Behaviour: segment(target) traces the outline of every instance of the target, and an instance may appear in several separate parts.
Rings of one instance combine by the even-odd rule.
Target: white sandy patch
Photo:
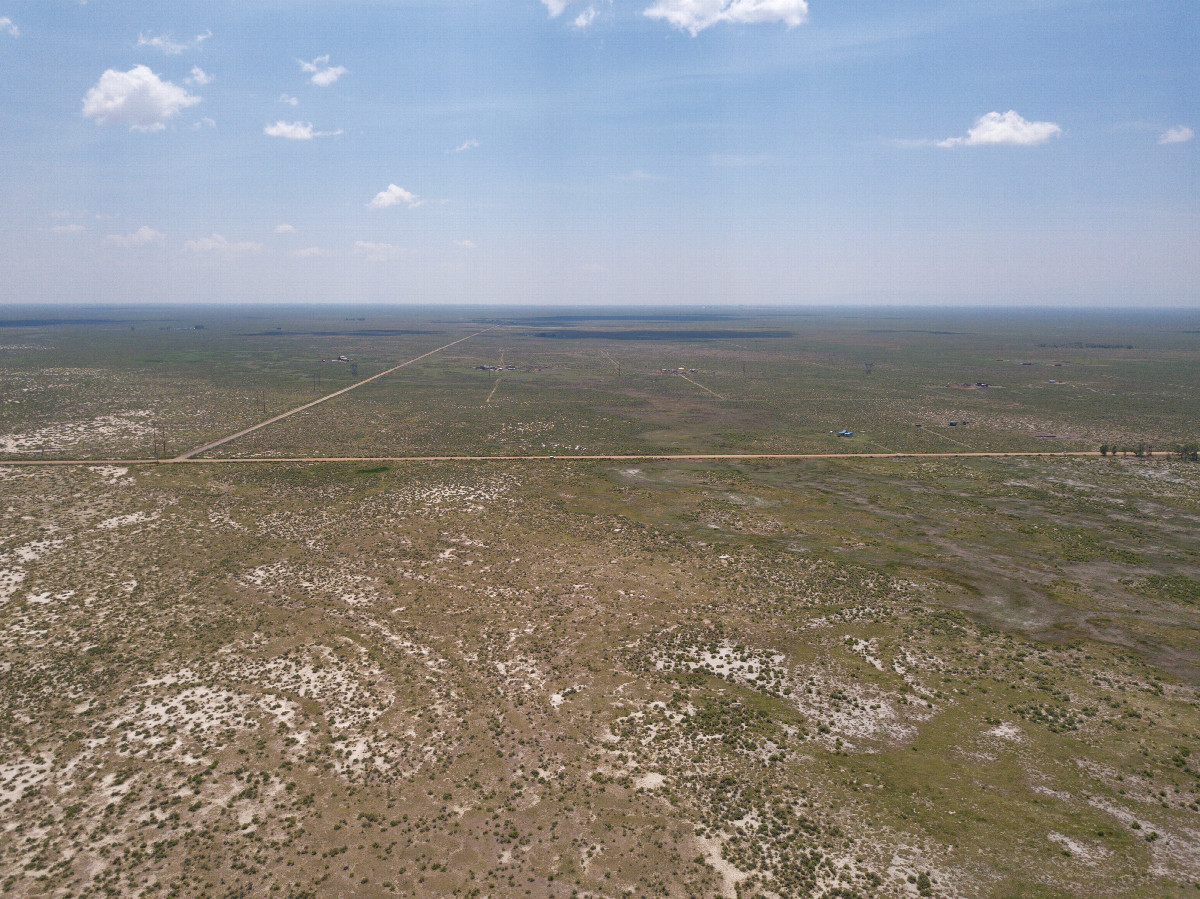
[[[381,669],[363,651],[355,658],[347,659],[325,646],[307,647],[302,653],[265,660],[231,660],[219,665],[222,676],[256,684],[270,693],[256,703],[286,729],[289,752],[300,753],[309,739],[312,727],[301,706],[285,696],[314,701],[321,705],[323,716],[332,732],[332,769],[341,776],[362,776],[374,772],[411,772],[427,761],[431,763],[448,744],[440,731],[433,731],[422,746],[413,727],[405,731],[398,725],[383,731],[372,725],[393,706],[395,695]],[[433,703],[413,717],[420,719],[425,711],[434,719],[444,713],[437,703]]]
[[[228,513],[220,511],[214,511],[209,513],[209,522],[220,527],[228,528],[233,530],[244,531],[248,530],[245,526],[232,518]]]
[[[418,661],[431,671],[439,673],[450,663],[428,646],[413,642],[396,633],[384,622],[369,616],[365,616],[360,619],[363,623],[376,630],[392,645],[402,650],[408,655]]]
[[[1061,846],[1074,857],[1090,865],[1094,865],[1100,860],[1108,857],[1111,853],[1102,846],[1083,844],[1064,835],[1056,832],[1050,832],[1047,839]]]
[[[176,729],[195,735],[204,735],[217,730],[235,729],[241,730],[258,728],[259,723],[251,713],[251,707],[245,696],[226,690],[197,684],[168,697],[155,697],[133,705],[112,721],[110,727],[149,746],[156,746],[169,740],[174,743]]]
[[[1130,828],[1131,832],[1141,835],[1157,832],[1160,836],[1150,844],[1153,860],[1150,873],[1155,876],[1194,879],[1196,869],[1200,869],[1200,830],[1183,827],[1177,829],[1162,827],[1114,803],[1092,796],[1087,800],[1090,805],[1105,812]],[[1132,828],[1135,821],[1141,825],[1136,829]]]
[[[840,740],[853,750],[852,740],[881,740],[896,742],[911,739],[917,731],[910,721],[926,720],[935,712],[926,700],[905,700],[899,692],[886,690],[874,684],[835,674],[828,665],[788,668],[784,654],[723,641],[707,645],[676,645],[656,652],[652,657],[658,670],[704,671],[749,688],[780,697],[798,709],[818,730],[817,741],[832,748]]]
[[[1042,784],[1031,784],[1030,790],[1038,794],[1064,802],[1070,801],[1073,798],[1069,792],[1059,790],[1055,790]]]
[[[458,537],[450,536],[443,537],[448,542],[462,546],[481,548],[487,549],[487,545],[481,541],[474,539],[462,532]]]
[[[271,565],[259,566],[243,574],[241,579],[246,583],[256,586],[275,586],[283,582],[285,574],[289,567],[287,562],[282,561]]]
[[[95,473],[108,484],[116,484],[121,482],[130,470],[126,467],[103,465],[104,466],[90,466],[88,470]],[[132,479],[128,479],[127,482],[132,482]]]
[[[524,690],[528,690],[542,687],[546,679],[538,664],[531,658],[519,652],[514,652],[507,656],[505,660],[499,660],[494,663],[496,671],[507,680],[509,684],[517,686]]]
[[[985,736],[1012,742],[1019,742],[1024,740],[1024,734],[1022,730],[1014,724],[1007,722],[1002,723],[984,732]]]
[[[635,781],[635,787],[642,789],[656,789],[662,786],[665,782],[665,776],[658,772],[647,772]]]
[[[19,798],[25,789],[38,786],[46,780],[53,762],[49,757],[36,758],[27,757],[13,761],[0,763],[0,808]]]
[[[383,597],[377,589],[377,579],[369,575],[353,573],[340,568],[324,567],[294,567],[286,559],[272,564],[260,566],[245,573],[241,578],[243,582],[268,590],[292,595],[301,594],[315,598],[320,597],[334,599],[351,606],[366,606],[382,601]]]
[[[854,652],[862,656],[867,662],[880,671],[885,671],[884,663],[875,655],[877,651],[876,640],[864,640],[847,636],[847,646]],[[904,666],[898,665],[896,673],[904,674]]]
[[[443,483],[430,485],[413,485],[388,496],[394,509],[408,511],[419,511],[427,514],[443,512],[485,512],[495,503],[505,498],[515,482],[509,478],[494,478],[470,484]]]
[[[786,657],[777,653],[751,650],[745,647],[735,647],[730,641],[724,641],[711,648],[688,647],[682,656],[677,652],[672,657],[661,656],[656,659],[655,665],[658,670],[668,670],[679,664],[691,671],[699,669],[721,676],[727,676],[749,685],[760,686],[769,681],[777,681],[787,676],[782,667]]]
[[[742,872],[725,859],[722,854],[722,844],[717,840],[710,837],[702,838],[698,836],[695,840],[703,855],[707,864],[715,870],[722,880],[722,896],[726,899],[736,899],[738,893],[737,888],[738,884],[749,876],[746,872]]]
[[[26,572],[20,568],[0,568],[0,606],[8,601],[15,593],[26,577]]]
[[[14,550],[14,554],[21,563],[28,563],[37,561],[49,552],[64,545],[66,541],[62,539],[44,539],[23,545]]]
[[[56,600],[64,600],[69,598],[75,594],[74,589],[57,594],[52,594],[51,592],[37,593],[30,593],[27,597],[27,602],[34,604],[48,604]]]
[[[134,524],[156,520],[160,517],[160,513],[156,511],[149,513],[139,511],[134,513],[110,518],[100,522],[97,526],[98,529],[114,529]]]
[[[57,451],[66,449],[87,441],[145,438],[153,433],[153,429],[145,420],[153,414],[149,409],[113,415],[101,416],[91,420],[57,423],[30,432],[0,435],[0,453],[22,453],[42,450]]]

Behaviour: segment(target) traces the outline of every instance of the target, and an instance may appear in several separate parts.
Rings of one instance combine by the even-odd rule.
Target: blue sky
[[[0,302],[275,301],[529,303],[845,303],[1197,305],[1200,285],[1200,5],[1193,0],[855,0],[241,0],[87,0],[0,0]]]

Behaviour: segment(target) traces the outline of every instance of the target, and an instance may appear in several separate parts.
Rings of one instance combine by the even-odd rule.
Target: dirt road
[[[1056,451],[905,453],[745,453],[534,455],[433,455],[411,456],[281,457],[193,458],[198,451],[170,459],[116,459],[0,460],[0,468],[7,466],[60,466],[212,464],[278,464],[464,462],[555,462],[760,461],[894,459],[1007,458],[1020,457],[1099,457],[1098,451]],[[241,435],[237,434],[209,446],[217,445]]]
[[[280,414],[233,434],[209,443],[173,458],[171,462],[184,462],[215,448],[325,402],[392,373],[400,369],[429,357],[448,348],[471,339],[494,329],[493,327],[475,333],[437,348],[335,392]]]

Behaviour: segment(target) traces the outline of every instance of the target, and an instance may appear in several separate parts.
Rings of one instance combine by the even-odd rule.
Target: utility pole
[[[153,448],[152,455],[156,458],[163,456],[167,456],[167,445],[166,430],[164,425],[160,423],[156,423],[153,427]]]

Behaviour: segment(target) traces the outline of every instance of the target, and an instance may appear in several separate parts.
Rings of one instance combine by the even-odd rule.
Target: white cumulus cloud
[[[568,4],[569,0],[541,0],[547,8],[550,16],[554,18],[562,14]]]
[[[170,35],[153,35],[139,34],[137,47],[148,47],[159,51],[166,55],[178,55],[190,49],[198,47],[213,34],[208,30],[205,34],[198,35],[190,41],[180,42],[173,40]]]
[[[356,241],[354,245],[354,251],[356,255],[363,257],[368,261],[375,262],[386,262],[398,258],[402,252],[402,248],[393,244],[362,241]]]
[[[160,244],[164,241],[165,237],[162,233],[148,226],[142,226],[129,235],[111,234],[105,238],[105,243],[112,246],[127,248],[145,246],[151,244]]]
[[[18,37],[20,34],[19,28],[15,24],[9,17],[5,16],[0,18],[0,32],[4,32],[13,37]]]
[[[211,253],[218,252],[232,254],[258,252],[263,249],[263,244],[251,241],[239,242],[231,242],[221,235],[214,232],[213,236],[187,241],[184,245],[183,249],[188,252],[197,253]]]
[[[129,126],[131,130],[152,132],[162,130],[167,120],[178,114],[180,110],[201,102],[201,98],[190,94],[183,88],[162,79],[147,66],[136,65],[128,71],[106,70],[84,98],[82,115],[101,125],[115,124]]]
[[[780,22],[792,27],[802,24],[807,18],[808,8],[806,0],[659,0],[644,11],[644,15],[650,18],[662,20],[695,36],[702,30],[719,23],[755,24]]]
[[[329,66],[330,56],[326,54],[309,62],[301,60],[298,61],[303,72],[311,74],[310,82],[315,85],[324,87],[335,83],[341,75],[345,74],[349,71],[343,66]]]
[[[477,245],[472,241],[468,239],[464,239],[462,240],[455,240],[454,243],[458,246],[465,249],[476,249]]]
[[[198,86],[205,86],[212,82],[213,78],[197,66],[193,66],[188,77],[184,79],[186,83]]]
[[[367,204],[370,208],[381,209],[403,204],[410,208],[414,208],[423,202],[416,195],[394,184],[390,184],[387,188],[379,193]]]
[[[447,152],[459,153],[480,147],[480,141],[473,139],[468,139],[452,150]]]
[[[341,129],[334,131],[314,131],[312,124],[308,122],[286,122],[282,120],[264,128],[264,134],[274,137],[279,137],[294,140],[310,140],[316,137],[336,136],[343,133]]]
[[[285,223],[281,223],[274,228],[274,232],[278,234],[286,234],[297,233],[297,229],[290,224]]]
[[[574,28],[582,30],[590,26],[595,20],[598,14],[597,9],[593,6],[589,5],[586,9],[579,13],[579,15],[573,20],[572,25]]]
[[[1158,142],[1163,145],[1181,143],[1187,142],[1193,139],[1195,135],[1194,131],[1190,127],[1179,125],[1170,128],[1161,135]]]
[[[1035,146],[1040,145],[1061,134],[1062,128],[1054,122],[1029,122],[1012,109],[1004,113],[993,112],[980,116],[965,137],[949,138],[936,143],[941,147],[1005,145],[1016,146]]]

